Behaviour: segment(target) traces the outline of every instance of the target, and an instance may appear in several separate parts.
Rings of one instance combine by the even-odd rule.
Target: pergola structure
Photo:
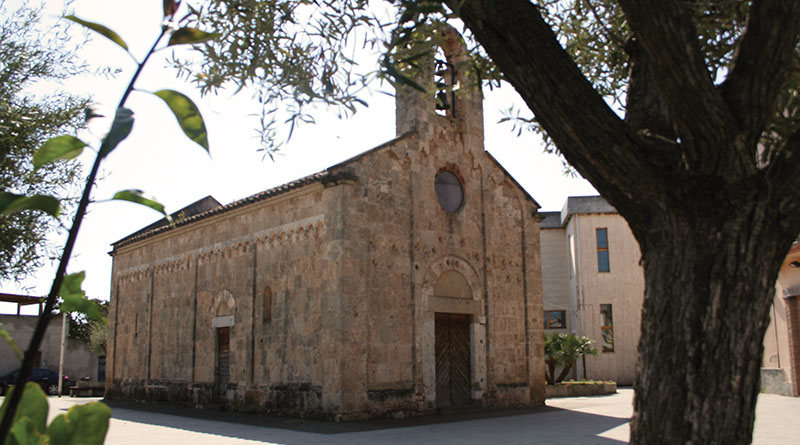
[[[39,308],[38,314],[41,315],[45,301],[45,297],[39,297],[15,294],[4,293],[0,293],[0,302],[8,302],[17,304],[17,313],[18,317],[21,313],[20,311],[21,306],[37,304]]]

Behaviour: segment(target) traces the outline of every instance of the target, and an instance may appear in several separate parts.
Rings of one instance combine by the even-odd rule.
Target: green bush
[[[553,385],[563,381],[567,375],[574,366],[577,359],[586,355],[593,355],[598,352],[593,346],[594,341],[586,337],[573,334],[557,333],[549,335],[545,335],[545,362],[547,366],[546,373],[546,379],[548,384]],[[562,365],[564,367],[556,378],[555,371],[558,365]]]

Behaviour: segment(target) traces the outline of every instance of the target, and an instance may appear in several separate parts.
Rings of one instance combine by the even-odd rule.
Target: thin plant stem
[[[27,380],[31,373],[35,356],[41,344],[53,311],[81,225],[90,201],[90,196],[102,161],[106,153],[105,149],[106,140],[104,140],[96,156],[90,173],[87,178],[83,193],[74,217],[73,224],[69,232],[50,291],[28,347],[25,353],[24,358],[17,382],[17,388],[13,391],[0,425],[0,443],[4,443],[9,433],[12,420],[17,410]],[[117,109],[123,108],[143,68],[168,30],[169,26],[162,26],[161,32],[151,48],[137,68],[120,100]]]

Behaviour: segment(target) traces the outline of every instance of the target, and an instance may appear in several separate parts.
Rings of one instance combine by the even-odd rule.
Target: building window
[[[600,304],[601,327],[602,347],[602,352],[614,352],[613,320],[612,309],[612,304]]]
[[[576,256],[575,241],[572,234],[568,234],[569,244],[569,263],[570,261],[569,268],[569,278],[572,279],[576,271],[576,262],[575,260]]]
[[[596,232],[598,266],[598,272],[610,272],[610,266],[608,246],[608,236],[606,228],[597,228]]]
[[[544,311],[544,329],[566,329],[566,311]]]
[[[462,207],[464,199],[464,195],[462,183],[456,175],[452,172],[445,170],[437,173],[435,180],[435,190],[437,198],[442,208],[449,212],[454,212],[458,210]]]

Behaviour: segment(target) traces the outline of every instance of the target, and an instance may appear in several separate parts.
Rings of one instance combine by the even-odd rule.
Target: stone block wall
[[[285,198],[276,205],[261,203],[179,228],[115,250],[110,344],[108,385],[110,396],[201,405],[224,404],[259,411],[279,408],[288,412],[320,412],[323,401],[321,395],[326,373],[320,353],[339,349],[326,336],[337,324],[330,322],[330,307],[336,307],[338,287],[329,285],[336,273],[337,262],[320,260],[336,255],[338,242],[327,239],[327,223],[337,223],[335,198],[331,208],[321,205],[321,196],[335,190],[315,183],[297,196]],[[230,329],[230,375],[227,387],[220,390],[215,379],[218,346],[217,327],[224,325]],[[336,397],[326,402],[338,407]]]
[[[364,295],[358,310],[368,314],[364,334],[355,334],[366,346],[366,377],[358,387],[369,395],[353,398],[374,413],[408,410],[419,412],[434,409],[433,318],[436,312],[466,313],[472,315],[472,390],[474,402],[492,407],[543,402],[544,395],[537,382],[544,381],[541,320],[541,282],[538,223],[535,217],[536,205],[485,152],[474,136],[460,131],[459,121],[428,112],[423,118],[416,114],[423,130],[346,165],[360,180],[354,185],[347,226],[355,234],[353,256],[363,277],[363,287],[354,287]],[[469,302],[437,299],[431,294],[437,275],[449,269],[460,269],[449,261],[459,262],[475,296]],[[434,186],[435,174],[445,169],[454,172],[464,184],[465,203],[457,212],[445,212],[437,201]],[[352,319],[357,325],[365,321]]]

